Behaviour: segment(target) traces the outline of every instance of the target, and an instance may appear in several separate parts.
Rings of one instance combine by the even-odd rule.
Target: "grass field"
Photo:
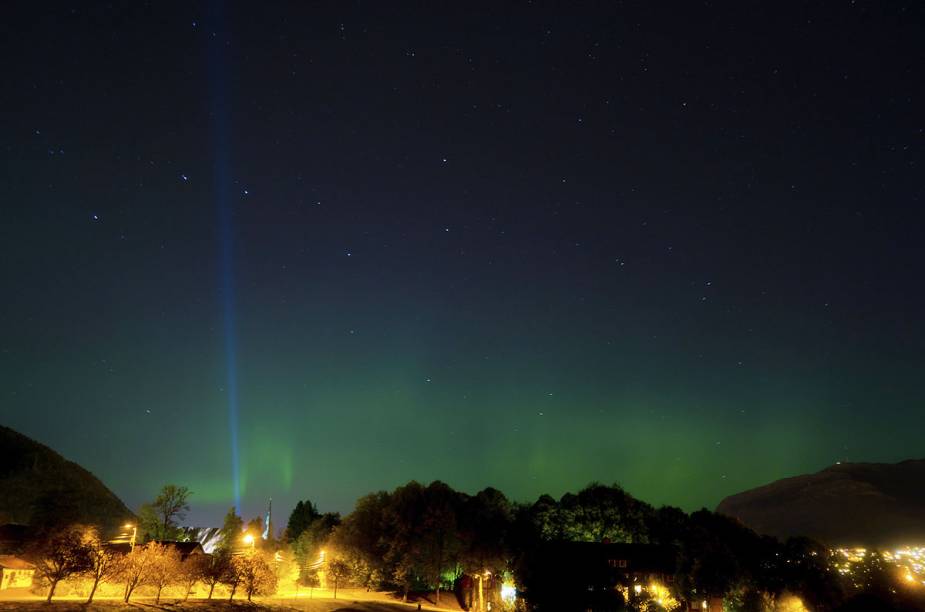
[[[335,600],[329,597],[310,598],[306,597],[290,598],[256,598],[252,603],[237,599],[233,602],[220,599],[207,600],[191,599],[186,602],[172,598],[163,598],[158,605],[150,598],[133,598],[129,605],[115,599],[102,599],[87,606],[82,598],[57,598],[50,604],[45,603],[44,599],[37,596],[21,594],[16,598],[5,598],[16,594],[0,592],[0,612],[18,611],[79,612],[106,612],[129,611],[137,612],[161,610],[179,612],[264,610],[270,612],[407,612],[419,609],[417,603],[404,604],[388,600],[389,595],[384,593],[367,593],[363,591],[346,591]],[[447,612],[455,612],[459,607],[436,607],[426,602],[421,602],[421,610]]]
[[[181,602],[163,601],[156,606],[153,601],[141,600],[127,604],[115,602],[95,602],[89,606],[75,601],[58,601],[47,604],[42,601],[6,601],[0,600],[0,610],[7,611],[102,612],[158,610],[177,611],[228,611],[265,610],[271,612],[298,611],[303,612],[405,612],[416,609],[416,606],[399,604],[324,600],[303,601],[289,600],[265,600],[257,602],[197,601]]]

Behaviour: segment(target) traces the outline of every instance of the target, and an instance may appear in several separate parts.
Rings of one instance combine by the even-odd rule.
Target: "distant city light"
[[[910,585],[925,584],[925,546],[904,546],[891,551],[869,551],[864,548],[841,548],[832,550],[832,567],[840,574],[844,576],[851,576],[857,573],[855,565],[863,563],[870,555],[879,555],[884,562],[894,565],[899,571],[900,580]]]

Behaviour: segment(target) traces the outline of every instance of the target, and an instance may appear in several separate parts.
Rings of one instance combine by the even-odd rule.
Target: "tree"
[[[60,581],[88,570],[91,564],[89,547],[86,542],[85,532],[79,527],[73,526],[58,531],[49,537],[41,548],[36,552],[36,572],[49,583],[49,590],[46,601],[50,602]]]
[[[343,559],[336,558],[328,563],[327,572],[333,581],[334,587],[333,594],[335,600],[337,597],[337,592],[339,584],[350,576],[350,567]]]
[[[244,570],[243,565],[246,561],[246,555],[236,555],[231,556],[221,580],[222,583],[231,588],[229,601],[232,601],[235,594],[244,577]]]
[[[488,488],[464,500],[460,515],[461,547],[459,561],[462,571],[470,576],[475,576],[489,570],[493,575],[501,575],[508,569],[510,560],[511,533],[513,526],[513,516],[511,504],[501,491],[492,488]],[[475,597],[476,581],[472,579],[465,581],[469,591],[468,598],[471,602]]]
[[[333,544],[345,555],[356,559],[358,563],[366,567],[362,580],[367,589],[372,588],[374,578],[383,579],[392,572],[386,559],[389,547],[386,538],[386,519],[392,496],[384,491],[364,496],[357,501],[354,510],[343,521],[333,534]]]
[[[215,586],[224,581],[230,570],[231,560],[231,554],[227,549],[219,548],[214,554],[210,555],[208,562],[203,565],[200,569],[200,578],[209,588],[207,599],[211,600],[213,595]]]
[[[177,582],[181,576],[181,555],[176,548],[161,545],[149,544],[153,554],[149,566],[145,583],[156,588],[156,596],[155,603],[158,604],[163,588]]]
[[[310,587],[310,598],[311,598],[313,590],[321,585],[317,568],[305,568],[301,573],[299,580],[299,585]]]
[[[85,535],[84,542],[87,547],[89,563],[84,573],[93,583],[89,596],[86,603],[91,604],[100,583],[113,579],[121,573],[121,556],[106,545],[104,541],[100,538],[99,533],[96,529],[90,529]]]
[[[309,499],[302,501],[298,501],[295,507],[291,513],[287,524],[285,537],[288,543],[294,543],[302,533],[317,519],[321,516],[316,507]]]
[[[315,559],[331,537],[335,529],[340,523],[340,516],[336,513],[326,513],[316,517],[308,526],[304,528],[296,540],[292,542],[291,547],[294,556],[302,566],[308,563],[311,559]]]
[[[202,580],[207,567],[211,564],[211,559],[209,555],[198,555],[191,555],[181,562],[178,578],[184,587],[184,597],[183,601],[187,601],[196,582]]]
[[[234,506],[227,511],[224,520],[223,525],[220,531],[220,541],[218,545],[219,549],[230,551],[238,544],[238,540],[241,536],[244,529],[243,519],[236,514]]]
[[[170,484],[164,486],[153,502],[141,505],[139,513],[142,530],[150,540],[167,540],[176,539],[180,533],[178,522],[183,520],[189,508],[188,500],[191,494],[187,487]]]
[[[435,481],[425,489],[423,514],[421,522],[418,526],[419,533],[418,537],[421,548],[421,567],[435,587],[435,605],[439,606],[442,577],[445,570],[457,563],[460,546],[458,531],[457,518],[460,495],[443,482]]]
[[[251,601],[253,595],[270,595],[276,591],[277,583],[277,577],[272,567],[263,554],[254,553],[239,556],[237,558],[241,580],[241,585],[244,589],[247,596],[247,600]]]
[[[559,516],[566,540],[600,542],[607,540],[617,542],[648,543],[643,515],[652,511],[651,507],[633,498],[618,485],[608,486],[593,482],[575,495],[566,493],[559,502]]]
[[[421,575],[421,550],[418,545],[419,539],[418,527],[421,523],[425,504],[424,487],[419,483],[412,481],[405,485],[397,488],[389,496],[382,522],[382,530],[379,536],[385,545],[385,560],[388,565],[392,579],[402,589],[402,602],[407,602],[408,595],[417,577]]]
[[[120,575],[125,582],[124,602],[128,603],[134,591],[139,585],[148,583],[148,579],[152,568],[158,556],[162,554],[166,546],[153,542],[143,545],[138,545],[128,554],[122,558]]]

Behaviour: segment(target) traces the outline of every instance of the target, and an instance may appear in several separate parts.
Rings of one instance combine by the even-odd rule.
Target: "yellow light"
[[[642,590],[642,586],[638,584],[634,585],[634,590],[636,594],[640,594]]]
[[[252,544],[254,541],[254,536],[248,533],[243,538],[244,543],[247,544]]]

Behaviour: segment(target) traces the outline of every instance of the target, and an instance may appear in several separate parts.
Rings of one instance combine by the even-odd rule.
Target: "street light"
[[[130,541],[130,552],[133,552],[136,541],[137,531],[137,526],[130,523],[124,525],[124,529],[132,529],[132,533]]]
[[[253,535],[249,533],[244,535],[243,540],[246,545],[249,545],[252,551],[255,549],[255,539]]]

